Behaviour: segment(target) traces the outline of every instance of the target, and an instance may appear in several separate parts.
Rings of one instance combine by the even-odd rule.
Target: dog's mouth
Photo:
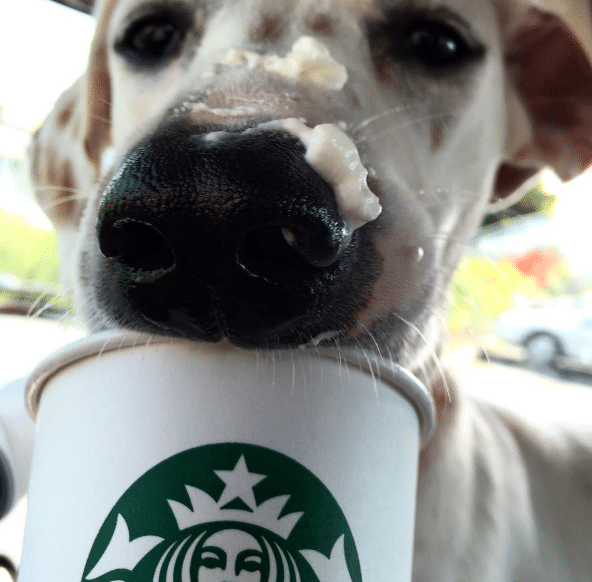
[[[295,120],[283,121],[229,131],[197,132],[173,123],[157,131],[130,154],[109,184],[101,200],[98,214],[97,241],[102,255],[97,296],[101,308],[119,326],[206,341],[226,339],[239,346],[272,348],[343,341],[367,300],[380,265],[370,237],[381,209],[375,196],[367,188],[365,173],[356,181],[366,187],[357,194],[350,178],[340,181],[329,173],[323,177],[317,169],[326,161],[319,152],[312,153],[310,129]],[[344,165],[353,171],[357,162],[344,141],[340,151],[350,156]],[[326,140],[334,144],[339,141],[334,134]],[[310,162],[315,154],[319,167]],[[296,130],[306,133],[307,141]]]

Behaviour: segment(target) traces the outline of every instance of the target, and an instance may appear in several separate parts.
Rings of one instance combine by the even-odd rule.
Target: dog
[[[74,286],[77,308],[91,330],[122,328],[205,341],[226,341],[248,349],[290,349],[306,346],[340,346],[378,354],[411,370],[429,385],[437,405],[438,428],[420,456],[413,582],[589,582],[592,578],[592,422],[543,424],[458,389],[453,377],[438,368],[447,286],[467,244],[486,212],[508,205],[542,167],[551,166],[562,179],[571,179],[592,162],[592,8],[582,0],[301,0],[281,3],[264,0],[103,0],[93,8],[98,22],[86,73],[58,100],[55,109],[33,139],[31,168],[38,199],[60,233],[65,278]],[[550,397],[570,405],[568,390]]]

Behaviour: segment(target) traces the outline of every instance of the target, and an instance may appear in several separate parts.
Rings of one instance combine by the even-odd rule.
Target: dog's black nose
[[[254,129],[236,133],[222,132],[198,135],[176,129],[159,132],[134,150],[109,184],[99,207],[97,232],[100,249],[105,258],[104,274],[119,296],[144,321],[161,331],[214,341],[226,336],[239,345],[298,344],[327,329],[318,325],[327,310],[344,308],[333,304],[340,301],[340,274],[347,269],[356,246],[341,216],[331,186],[306,162],[302,142],[287,133]]]

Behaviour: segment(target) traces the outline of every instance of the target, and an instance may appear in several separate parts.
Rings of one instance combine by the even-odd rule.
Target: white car
[[[526,350],[528,363],[535,366],[546,366],[553,363],[557,356],[565,356],[592,363],[592,310],[561,308],[523,308],[510,310],[501,314],[494,325],[494,329],[500,337],[513,344],[523,346]]]

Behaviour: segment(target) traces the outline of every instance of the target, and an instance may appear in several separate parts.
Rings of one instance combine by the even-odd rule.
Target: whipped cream
[[[346,68],[332,58],[328,49],[321,41],[309,36],[301,36],[293,45],[290,52],[284,57],[273,54],[262,54],[242,49],[231,49],[227,54],[223,63],[231,66],[245,66],[251,69],[261,69],[290,79],[306,81],[329,90],[341,90],[348,79]]]
[[[335,124],[322,124],[311,128],[295,118],[290,118],[263,123],[257,126],[257,129],[271,129],[287,131],[302,141],[306,149],[305,159],[333,188],[340,213],[350,232],[376,219],[380,215],[382,208],[377,197],[367,185],[368,172],[362,164],[357,148],[350,138]]]

